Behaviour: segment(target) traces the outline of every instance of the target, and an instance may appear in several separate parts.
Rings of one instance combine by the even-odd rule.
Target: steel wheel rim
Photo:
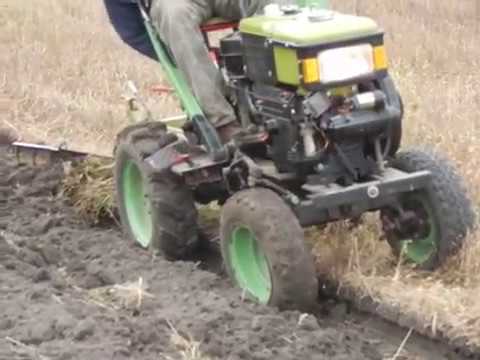
[[[150,245],[153,233],[153,224],[151,214],[151,207],[150,202],[146,195],[145,188],[145,183],[141,172],[138,166],[133,161],[128,160],[122,170],[122,179],[123,201],[128,222],[128,225],[136,241],[142,246],[146,248]]]
[[[251,296],[255,298],[259,303],[267,304],[271,296],[272,284],[270,269],[267,258],[259,245],[253,232],[248,227],[242,226],[238,226],[232,232],[228,248],[230,264],[232,269],[235,280],[239,286]]]
[[[438,236],[438,226],[433,209],[428,198],[425,194],[416,194],[408,197],[407,202],[416,202],[422,206],[423,210],[427,213],[427,217],[429,224],[429,233],[420,239],[404,239],[400,241],[400,249],[403,255],[409,260],[419,265],[423,264],[431,258],[438,250],[437,240]]]

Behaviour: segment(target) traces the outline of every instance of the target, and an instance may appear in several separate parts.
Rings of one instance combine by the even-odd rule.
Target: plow
[[[138,5],[163,71],[181,103],[185,115],[153,122],[147,115],[135,118],[134,123],[119,133],[112,157],[107,157],[58,146],[14,142],[8,145],[20,163],[46,164],[57,162],[79,164],[95,157],[112,165],[112,191],[126,238],[145,249],[160,254],[170,260],[183,260],[196,252],[201,244],[197,206],[218,203],[221,208],[219,235],[224,265],[233,283],[253,301],[283,309],[311,309],[317,301],[319,286],[312,254],[304,239],[304,228],[360,217],[367,213],[379,213],[383,235],[395,256],[406,260],[420,270],[435,270],[458,252],[475,222],[474,213],[461,178],[445,157],[432,150],[402,148],[403,102],[389,71],[383,31],[372,19],[339,13],[328,9],[323,2],[299,2],[298,6],[271,6],[265,13],[234,22],[218,19],[201,27],[213,60],[224,76],[230,102],[235,109],[244,131],[225,145],[221,142],[216,130],[209,122],[154,27],[147,11],[139,0]],[[216,46],[209,44],[209,34],[219,31],[229,31]],[[127,100],[131,111],[142,106],[135,94]]]

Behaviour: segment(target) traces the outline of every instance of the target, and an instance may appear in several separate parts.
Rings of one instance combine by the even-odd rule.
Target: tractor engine
[[[228,84],[232,87],[242,123],[245,127],[258,127],[268,132],[269,136],[266,144],[268,157],[273,160],[278,171],[282,173],[294,173],[304,177],[314,175],[319,183],[341,182],[346,183],[361,180],[382,167],[383,158],[396,152],[400,143],[402,111],[401,100],[389,75],[383,32],[374,21],[368,18],[341,14],[330,10],[290,7],[284,8],[278,7],[278,12],[245,19],[240,23],[239,30],[221,40],[221,52]]]

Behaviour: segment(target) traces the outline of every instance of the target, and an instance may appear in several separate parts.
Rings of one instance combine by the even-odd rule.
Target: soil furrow
[[[375,317],[351,312],[342,304],[320,303],[317,315],[304,316],[296,311],[282,312],[242,300],[242,294],[219,273],[218,258],[207,252],[196,262],[167,262],[127,242],[115,227],[93,228],[79,219],[58,193],[58,186],[61,181],[61,168],[35,169],[17,166],[3,154],[0,162],[2,191],[0,195],[0,306],[3,310],[0,316],[0,358],[17,359],[26,358],[61,359],[177,359],[189,351],[194,359],[386,359],[395,353],[406,334],[405,330],[388,324]],[[459,355],[448,352],[447,348],[413,334],[406,345],[403,359],[460,359]],[[204,357],[193,357],[198,347]]]

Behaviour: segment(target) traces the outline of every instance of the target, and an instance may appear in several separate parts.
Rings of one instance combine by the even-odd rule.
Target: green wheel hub
[[[437,242],[438,236],[438,224],[436,220],[435,214],[430,202],[426,194],[415,194],[409,196],[406,200],[405,207],[410,210],[414,210],[421,215],[423,221],[427,222],[426,227],[427,231],[420,236],[410,239],[404,239],[400,242],[402,254],[409,260],[420,265],[429,260],[438,250],[438,246]]]
[[[144,178],[139,168],[132,160],[125,162],[122,172],[122,182],[121,184],[123,192],[123,202],[128,220],[128,225],[137,242],[145,248],[149,246],[153,235],[153,225],[150,202],[146,195]]]
[[[239,286],[246,291],[260,303],[267,304],[270,299],[272,288],[272,283],[269,265],[266,257],[259,245],[253,232],[248,227],[242,226],[238,226],[232,232],[228,248],[229,256],[235,279]]]

